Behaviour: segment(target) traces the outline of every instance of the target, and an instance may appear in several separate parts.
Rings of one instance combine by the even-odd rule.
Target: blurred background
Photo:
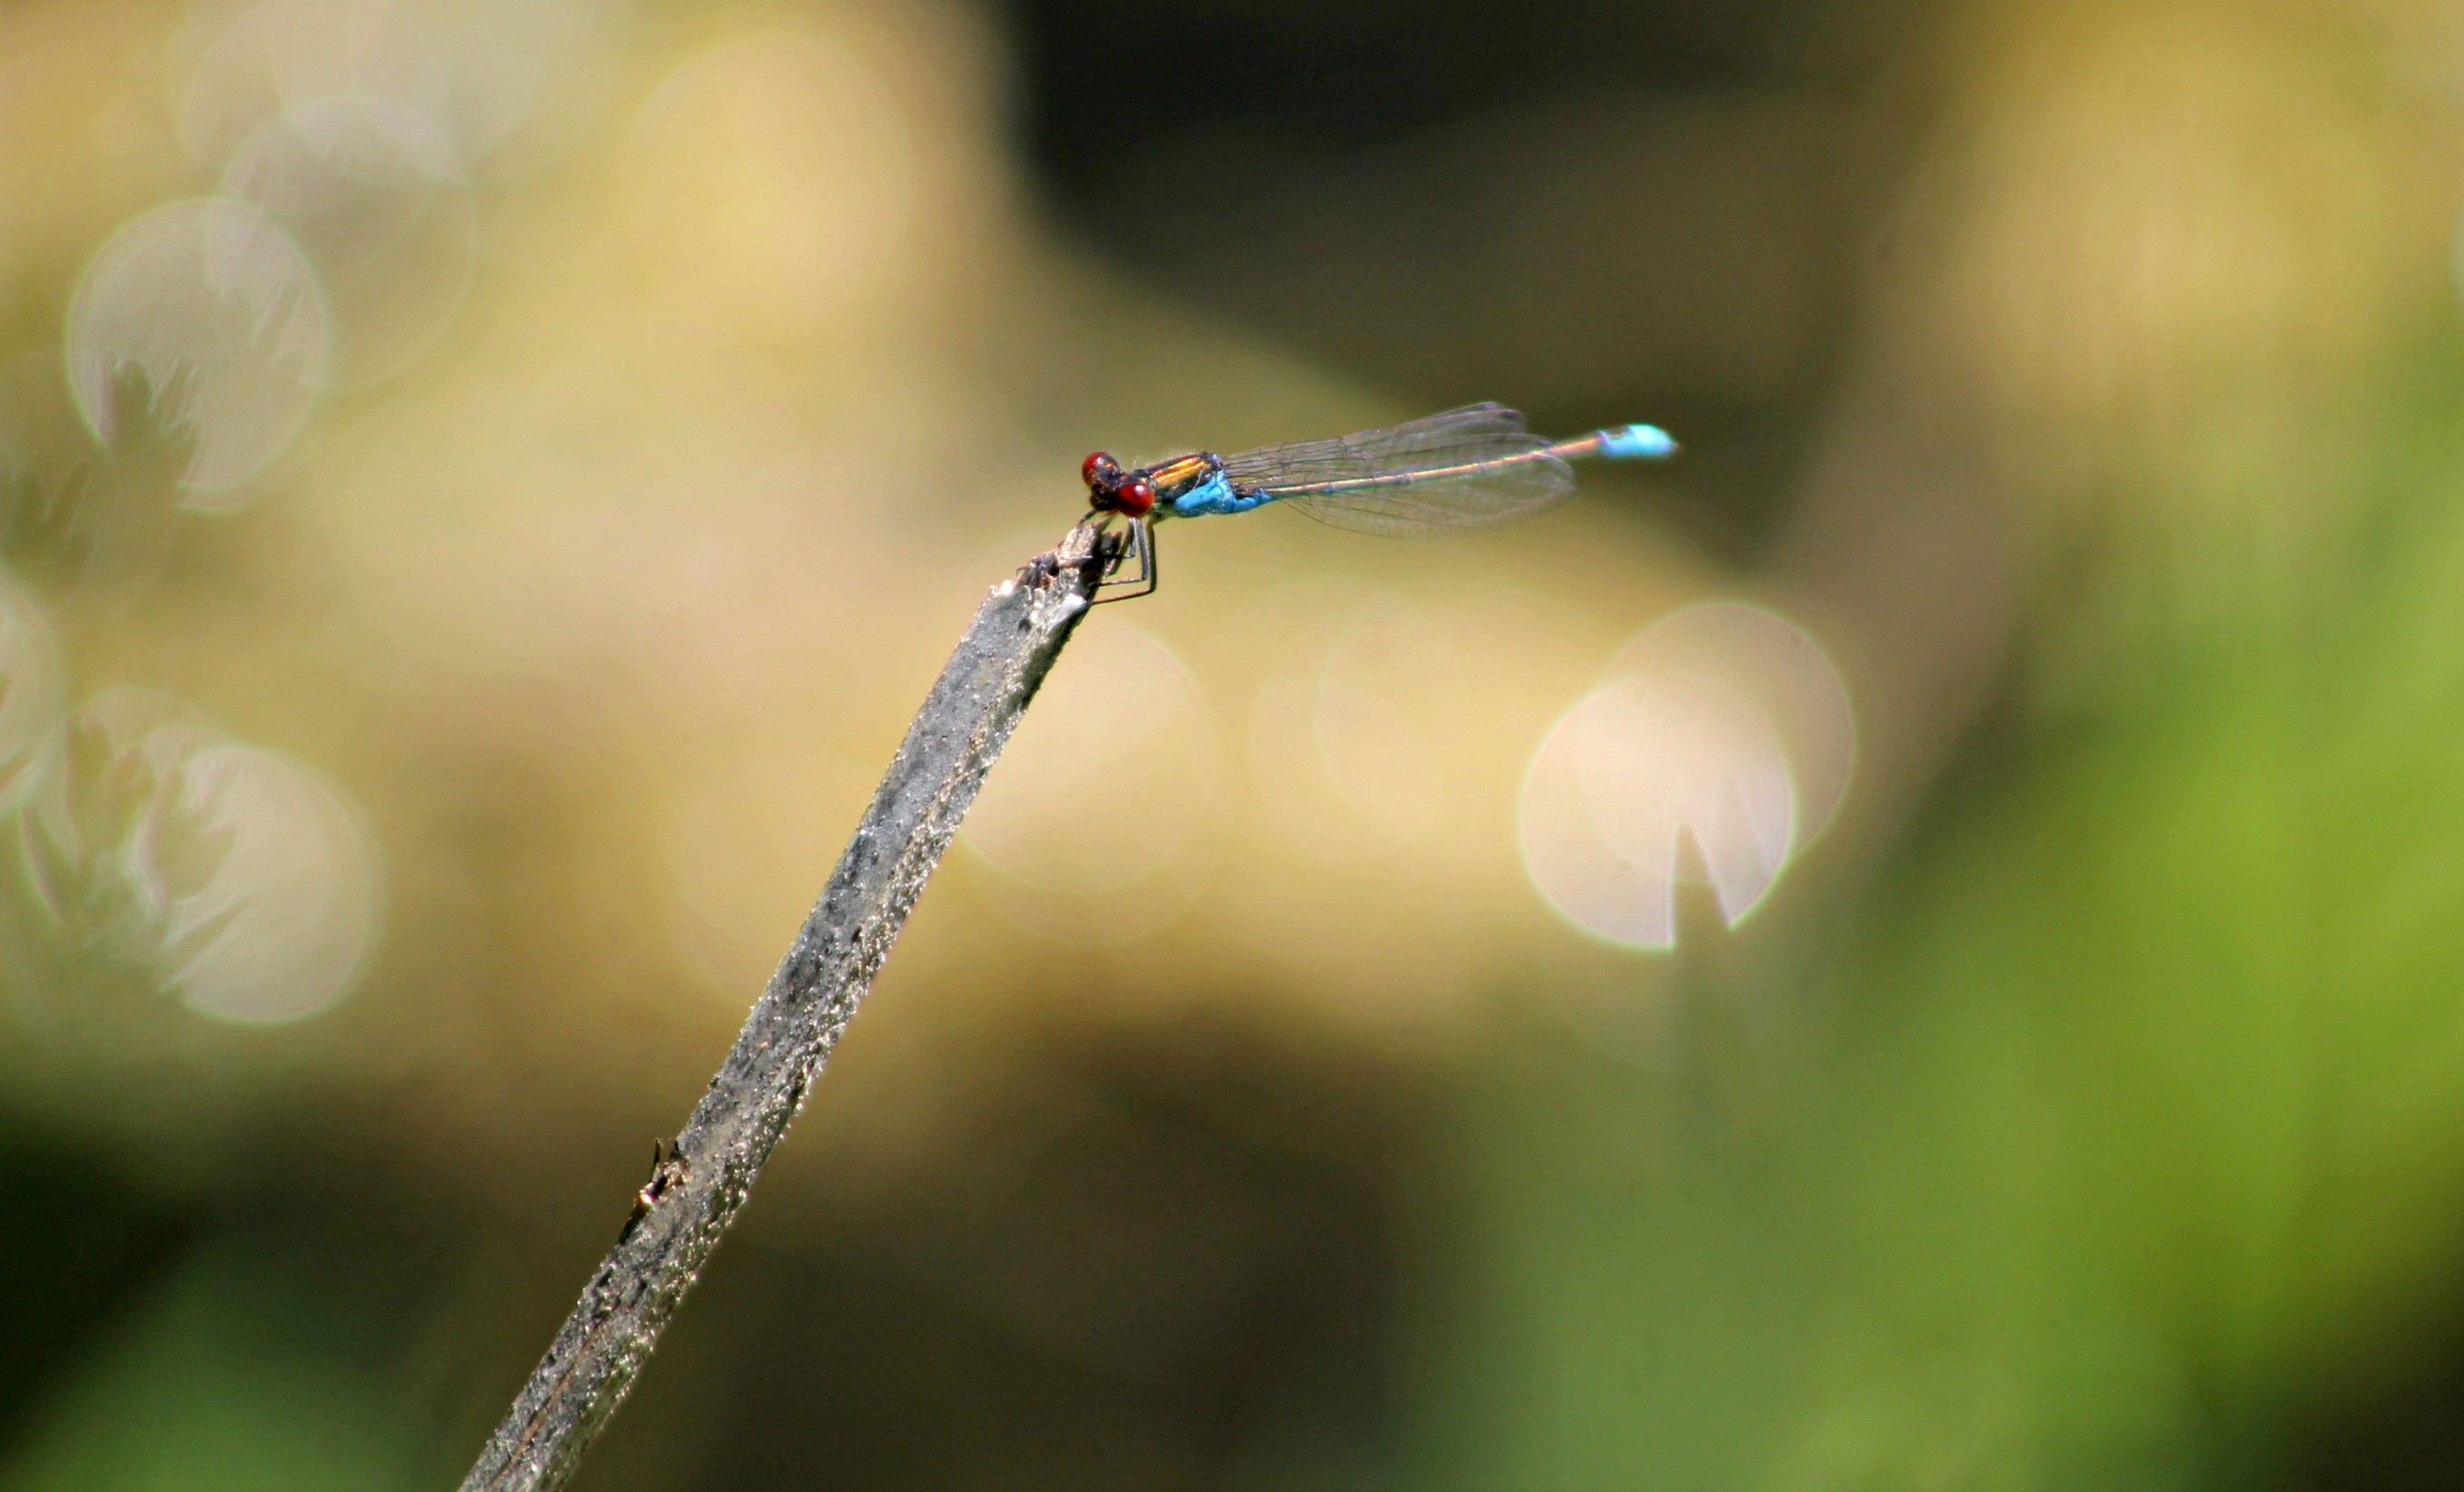
[[[582,1478],[591,1486],[2400,1487],[2464,1483],[2464,11],[2429,0],[1576,0],[1520,8],[1387,0],[18,0],[0,11],[0,1487],[399,1487],[456,1480],[570,1304],[786,944],[978,598],[1079,516],[1078,461],[1317,437],[1493,398],[1554,435],[1651,419],[1686,444],[1669,467],[1587,470],[1575,503],[1476,540],[1387,543],[1277,514],[1166,529],[1165,587],[1082,628],[744,1217]]]

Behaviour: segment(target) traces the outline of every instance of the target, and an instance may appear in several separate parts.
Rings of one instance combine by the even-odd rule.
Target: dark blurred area
[[[1489,6],[1322,0],[674,4],[605,0],[29,0],[0,18],[0,1196],[1,1488],[398,1487],[457,1479],[562,1316],[784,947],[976,598],[1078,516],[1084,450],[1240,450],[1498,399],[1552,435],[1649,419],[1685,444],[1669,468],[1590,471],[1566,510],[1465,542],[1381,545],[1278,515],[1167,526],[1167,586],[1082,628],[768,1175],[581,1478],[585,1486],[2432,1487],[2464,1481],[2464,327],[2457,320],[2464,22],[2410,0]]]
[[[1755,556],[1806,453],[1886,187],[1923,107],[1930,8],[1900,3],[1847,14],[1825,5],[1575,4],[1522,17],[1479,5],[1252,3],[1169,9],[1089,0],[1016,7],[1006,16],[1022,69],[1022,135],[1048,209],[1067,241],[1200,307],[1434,408],[1477,400],[1508,385],[1541,428],[1586,428],[1648,407],[1689,431],[1697,456],[1683,492],[1653,514],[1734,560]]]

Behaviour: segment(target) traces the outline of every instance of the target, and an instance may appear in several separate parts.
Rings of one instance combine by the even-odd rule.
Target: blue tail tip
[[[1602,454],[1612,459],[1659,459],[1673,455],[1679,449],[1677,442],[1666,432],[1656,426],[1636,424],[1600,432]]]

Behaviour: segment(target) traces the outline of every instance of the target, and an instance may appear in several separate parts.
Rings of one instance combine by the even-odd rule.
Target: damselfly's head
[[[1098,512],[1117,512],[1133,518],[1146,516],[1154,508],[1156,494],[1145,471],[1124,471],[1110,453],[1098,451],[1086,457],[1081,472],[1089,489],[1092,508]]]

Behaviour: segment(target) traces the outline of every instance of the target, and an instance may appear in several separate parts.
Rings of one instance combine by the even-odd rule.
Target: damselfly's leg
[[[1132,520],[1124,538],[1123,548],[1108,567],[1107,578],[1098,585],[1092,603],[1128,600],[1153,594],[1157,587],[1156,549],[1152,531],[1152,519],[1142,516]],[[1135,560],[1135,571],[1127,577],[1113,578],[1131,560]]]

